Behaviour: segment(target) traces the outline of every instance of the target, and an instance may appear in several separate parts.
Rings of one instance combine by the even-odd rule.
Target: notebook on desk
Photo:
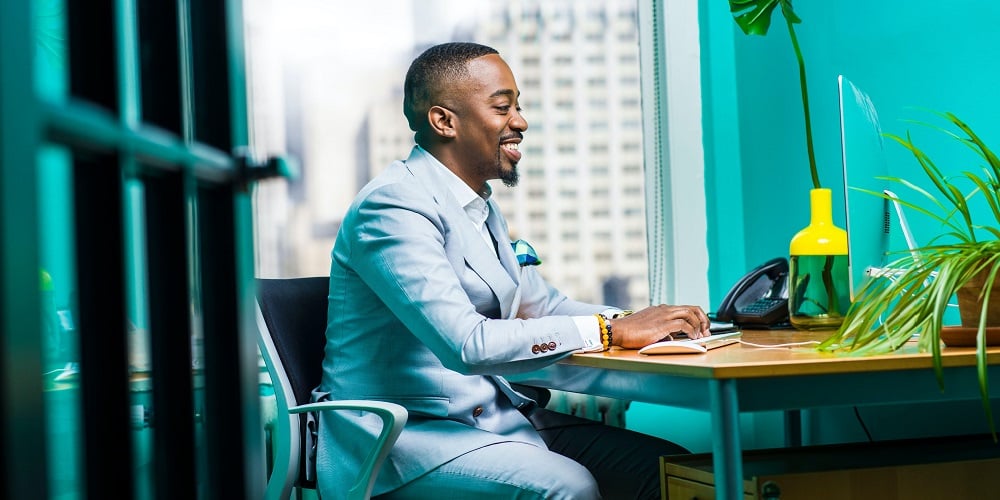
[[[691,354],[704,353],[710,350],[739,342],[742,334],[741,330],[731,325],[727,328],[720,327],[717,332],[713,322],[713,333],[709,336],[696,339],[689,339],[682,337],[665,340],[651,344],[639,349],[638,353],[647,355],[666,354]]]

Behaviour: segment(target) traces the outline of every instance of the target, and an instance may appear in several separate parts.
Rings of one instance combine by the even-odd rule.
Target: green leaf
[[[786,24],[799,68],[799,76],[804,118],[806,142],[810,172],[814,189],[823,187],[819,178],[812,134],[811,117],[804,60],[793,25],[801,23],[801,19],[795,14],[790,0],[730,0],[730,9],[734,16],[734,20],[747,35],[766,35],[769,29],[772,17],[776,6],[780,5]]]
[[[766,35],[769,29],[773,13],[779,2],[788,0],[730,0],[730,9],[734,16],[735,21],[745,34],[750,35]]]

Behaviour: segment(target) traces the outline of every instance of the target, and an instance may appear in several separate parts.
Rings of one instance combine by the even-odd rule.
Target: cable
[[[872,436],[864,422],[860,414],[858,407],[854,405],[853,409],[856,417],[862,429],[867,437],[869,442],[874,442]]]
[[[742,340],[738,341],[742,344],[765,349],[772,349],[792,347],[809,345],[820,344],[820,341],[808,341],[777,344],[758,344]],[[857,406],[854,406],[853,409],[855,416],[858,422],[866,436],[869,442],[875,442],[861,415]]]
[[[819,341],[811,341],[795,342],[779,344],[758,344],[742,340],[738,341],[743,344],[755,347],[767,349],[772,348],[783,348],[818,344],[822,343]]]

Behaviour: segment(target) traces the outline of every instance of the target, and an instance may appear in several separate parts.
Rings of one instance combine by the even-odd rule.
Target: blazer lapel
[[[509,318],[516,308],[512,306],[516,298],[515,293],[518,289],[516,281],[518,266],[507,234],[495,212],[496,208],[491,199],[487,225],[498,243],[499,257],[490,243],[487,243],[467,220],[468,216],[451,193],[446,189],[444,181],[438,178],[437,166],[431,164],[415,148],[407,161],[414,176],[422,181],[430,192],[434,193],[441,210],[449,220],[464,222],[453,224],[453,228],[459,233],[464,247],[463,254],[468,265],[478,274],[497,296],[500,306],[502,318]]]
[[[509,301],[501,300],[501,312],[503,318],[512,319],[517,313],[521,296],[520,277],[520,268],[513,250],[509,236],[506,229],[497,213],[497,207],[491,199],[488,204],[490,209],[486,224],[492,234],[497,241],[497,251],[499,260],[511,281],[513,290]]]
[[[489,203],[490,211],[486,223],[491,233],[497,241],[497,246],[498,258],[512,280],[517,281],[518,277],[519,267],[516,256],[513,251],[510,239],[497,214],[495,205],[491,202]]]

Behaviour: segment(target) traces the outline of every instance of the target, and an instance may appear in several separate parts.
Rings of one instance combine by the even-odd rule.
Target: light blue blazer
[[[585,346],[571,316],[596,314],[608,307],[573,301],[545,282],[533,266],[519,267],[510,243],[507,225],[491,198],[488,226],[498,242],[499,254],[482,238],[440,176],[445,175],[423,149],[415,148],[406,162],[395,162],[362,189],[346,213],[332,253],[328,324],[323,379],[313,398],[384,400],[397,403],[409,410],[409,420],[378,475],[372,494],[387,492],[460,455],[497,442],[517,441],[546,446],[517,407],[534,402],[512,389],[502,375],[543,368]],[[336,415],[323,414],[320,419],[317,454],[317,477],[322,497],[332,499],[344,494],[381,425],[376,416],[344,411]]]

